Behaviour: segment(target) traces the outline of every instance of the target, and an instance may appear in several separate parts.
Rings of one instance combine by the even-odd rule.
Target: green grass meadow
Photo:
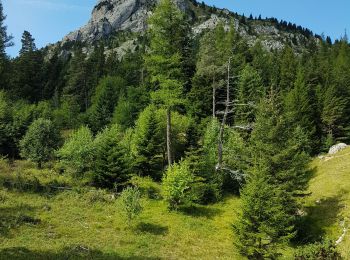
[[[243,259],[235,249],[232,227],[239,210],[239,197],[227,196],[222,202],[207,206],[194,205],[170,212],[162,199],[150,199],[144,196],[142,200],[143,211],[131,226],[127,225],[117,198],[105,192],[88,189],[81,186],[68,177],[63,176],[50,169],[36,170],[30,162],[18,161],[11,167],[4,160],[0,162],[0,183],[3,187],[0,193],[0,259]],[[310,225],[305,229],[305,239],[328,237],[336,241],[341,235],[344,227],[350,226],[350,149],[346,149],[332,157],[314,160],[311,165],[314,170],[314,175],[310,182],[309,191],[310,195],[302,199],[305,206],[306,220]],[[345,237],[339,247],[345,259],[350,259],[350,233],[346,233]],[[286,251],[284,259],[291,259],[293,250],[291,246]]]

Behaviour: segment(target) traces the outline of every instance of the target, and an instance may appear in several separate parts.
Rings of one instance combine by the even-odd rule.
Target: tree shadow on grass
[[[19,227],[23,225],[30,225],[34,226],[40,224],[41,220],[36,218],[32,216],[33,212],[36,208],[32,207],[31,206],[22,204],[16,207],[2,207],[0,210],[0,235],[5,236],[10,236],[10,231]]]
[[[304,244],[311,243],[322,240],[326,234],[326,229],[335,223],[338,218],[341,211],[344,207],[343,201],[342,200],[343,194],[341,193],[335,196],[326,198],[319,201],[314,205],[305,208],[306,215],[301,217],[298,222],[296,227],[298,231],[295,239],[295,244]]]
[[[63,260],[90,259],[97,260],[101,259],[106,260],[144,260],[157,260],[161,258],[138,256],[131,256],[125,257],[120,255],[116,253],[104,253],[98,250],[93,250],[88,248],[84,246],[72,246],[67,248],[64,248],[58,252],[44,251],[36,251],[21,247],[8,248],[0,250],[0,260],[16,259],[17,260],[58,260],[65,259]]]
[[[141,222],[136,226],[136,230],[143,233],[149,233],[155,235],[166,235],[168,232],[168,227],[155,224],[143,222]]]
[[[190,205],[192,206],[180,207],[179,211],[186,215],[194,217],[204,217],[210,219],[214,218],[214,217],[219,215],[222,214],[223,211],[219,209],[215,208],[210,208],[205,206],[197,205]]]

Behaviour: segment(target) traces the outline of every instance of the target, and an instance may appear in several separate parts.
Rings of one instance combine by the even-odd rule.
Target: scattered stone
[[[339,143],[339,144],[332,146],[329,150],[329,154],[331,155],[335,154],[344,149],[348,147],[349,146],[344,143]]]

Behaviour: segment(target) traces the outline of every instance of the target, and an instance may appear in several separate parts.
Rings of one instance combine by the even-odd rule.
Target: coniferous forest
[[[229,23],[218,23],[215,27],[194,35],[192,29],[193,21],[170,0],[161,0],[149,17],[147,30],[142,33],[121,31],[90,44],[74,41],[38,49],[33,34],[23,31],[19,55],[11,59],[5,52],[14,42],[6,26],[6,16],[0,3],[0,259],[301,259],[350,259],[350,240],[346,233],[350,185],[348,149],[337,157],[327,155],[330,148],[339,143],[350,144],[350,46],[346,34],[334,42],[328,37],[315,35],[311,31],[287,22],[231,14]],[[235,18],[247,26],[256,23],[267,23],[294,36],[279,49],[267,49],[259,38],[253,43],[240,34],[235,25]],[[136,47],[120,56],[112,50],[131,38]],[[216,8],[191,1],[197,12],[220,13]],[[295,48],[296,35],[303,35],[302,48]]]

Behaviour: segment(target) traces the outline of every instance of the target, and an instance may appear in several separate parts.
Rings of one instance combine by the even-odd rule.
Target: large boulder
[[[344,143],[339,143],[339,144],[332,146],[329,150],[329,154],[331,155],[335,154],[340,151],[348,147],[349,146]]]

